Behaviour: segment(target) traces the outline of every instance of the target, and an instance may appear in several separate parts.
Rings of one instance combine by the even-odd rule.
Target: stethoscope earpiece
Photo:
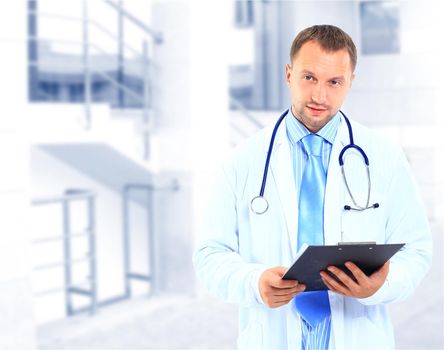
[[[372,205],[367,207],[354,208],[349,205],[345,205],[344,208],[344,210],[351,211],[362,211],[373,208],[374,209],[375,209],[380,207],[379,203],[376,203]]]

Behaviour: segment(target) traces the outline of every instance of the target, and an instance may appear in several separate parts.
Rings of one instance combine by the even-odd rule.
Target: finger
[[[270,288],[277,291],[286,291],[294,289],[300,288],[305,285],[301,284],[298,283],[294,285],[289,287],[276,287],[272,285],[270,285]]]
[[[298,285],[297,287],[291,288],[281,289],[273,288],[272,293],[272,294],[276,296],[280,296],[293,295],[293,294],[303,292],[301,291],[305,290],[305,286],[303,285]]]
[[[292,298],[284,298],[280,299],[277,299],[272,302],[272,306],[275,307],[277,307],[288,304],[290,302],[294,299]]]
[[[297,286],[299,284],[298,281],[294,280],[284,280],[279,277],[275,278],[270,281],[270,285],[273,287],[281,289],[286,288],[293,288]]]
[[[346,296],[348,295],[348,291],[344,289],[338,289],[332,285],[327,281],[323,280],[323,281],[329,290],[338,294]]]
[[[375,280],[375,279],[378,280],[384,279],[385,280],[388,274],[389,270],[389,261],[387,261],[382,267],[371,275],[370,274],[370,279]]]
[[[356,282],[351,279],[347,274],[340,269],[334,266],[331,266],[327,268],[328,271],[332,273],[339,279],[342,284],[346,286],[350,289],[354,289],[359,286]]]
[[[274,303],[287,303],[291,301],[294,297],[294,296],[290,297],[284,297],[276,298],[274,301]]]
[[[355,277],[359,284],[366,282],[368,280],[368,276],[355,264],[352,262],[346,262],[345,265],[347,268],[347,269],[351,271],[354,277]]]
[[[338,294],[346,296],[350,296],[350,292],[346,287],[339,284],[338,284],[340,287],[335,286],[327,281],[324,281],[324,282],[329,290]]]
[[[389,272],[390,262],[391,261],[387,261],[378,271],[375,272],[387,273]]]
[[[329,289],[340,294],[348,295],[349,293],[349,289],[345,285],[341,283],[336,281],[335,279],[331,277],[325,272],[321,272],[321,276],[323,281]]]
[[[271,308],[277,308],[288,304],[290,302],[288,301],[284,302],[282,302],[273,304],[272,303]]]

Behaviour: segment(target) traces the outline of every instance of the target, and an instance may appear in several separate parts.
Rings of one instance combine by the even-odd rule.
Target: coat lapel
[[[341,115],[341,121],[331,152],[328,170],[324,203],[324,237],[325,245],[335,245],[341,241],[341,219],[344,202],[344,186],[340,167],[339,166],[339,155],[344,146],[349,143],[348,129],[345,121]]]
[[[290,146],[286,136],[286,127],[280,127],[278,130],[270,162],[270,166],[272,177],[276,186],[279,198],[284,214],[287,229],[288,241],[290,245],[289,249],[293,260],[296,254],[297,240],[298,214],[298,201],[293,172],[293,164],[290,152]]]

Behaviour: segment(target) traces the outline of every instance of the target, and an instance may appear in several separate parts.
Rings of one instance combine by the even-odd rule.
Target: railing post
[[[89,129],[91,126],[91,104],[92,100],[91,81],[91,73],[89,49],[89,29],[88,31],[89,23],[89,17],[88,13],[87,0],[83,0],[83,57],[84,81],[84,98],[85,120],[85,129]]]
[[[38,64],[38,46],[37,35],[38,21],[36,13],[37,13],[37,0],[30,0],[27,2],[28,6],[28,61]],[[29,101],[34,101],[39,99],[38,78],[38,65],[29,65],[28,71],[29,73],[28,82],[29,80],[28,91],[28,95]]]
[[[117,89],[118,107],[121,108],[125,108],[125,94],[123,89],[120,87],[125,84],[124,79],[124,16],[120,10],[118,13],[118,63],[117,80],[120,85],[119,85]],[[119,0],[119,7],[123,7],[123,1]]]
[[[88,234],[89,246],[89,259],[90,275],[89,277],[90,281],[91,303],[90,313],[95,314],[97,307],[97,263],[96,256],[97,258],[96,249],[96,240],[95,217],[95,197],[91,195],[88,199],[88,228],[87,228],[89,235]]]
[[[148,48],[148,44],[147,40],[143,40],[143,55],[142,59],[143,67],[144,89],[143,118],[143,128],[142,132],[143,144],[143,159],[148,160],[150,155],[149,134],[150,128],[149,111],[151,100],[151,95],[150,72],[150,65]]]
[[[123,230],[124,266],[125,293],[125,295],[128,299],[131,295],[131,288],[129,276],[130,272],[130,267],[129,254],[130,256],[129,247],[129,206],[130,202],[129,197],[129,187],[125,186],[123,190],[123,211],[122,216],[123,226]]]
[[[68,200],[64,199],[62,203],[63,215],[63,232],[64,238],[63,242],[64,264],[64,280],[65,288],[66,308],[66,312],[67,316],[71,316],[73,314],[72,301],[71,293],[69,292],[72,282],[71,266],[70,261],[71,261],[70,232],[70,205]]]
[[[156,293],[157,276],[156,275],[156,259],[155,255],[156,251],[155,247],[156,241],[154,219],[155,221],[154,208],[154,189],[147,190],[147,201],[148,205],[147,212],[148,225],[147,228],[149,233],[148,237],[149,267],[149,275],[151,279],[150,292],[151,297]]]

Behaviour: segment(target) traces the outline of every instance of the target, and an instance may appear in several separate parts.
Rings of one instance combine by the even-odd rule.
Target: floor
[[[219,301],[203,293],[201,297],[166,296],[149,299],[142,297],[126,301],[100,309],[95,316],[80,315],[72,318],[44,325],[38,328],[39,350],[113,350],[148,350],[235,349],[237,325],[236,307]],[[444,349],[444,256],[441,252],[444,248],[443,225],[434,225],[434,263],[430,272],[414,296],[408,301],[391,306],[397,344],[397,349],[427,350],[436,349]]]
[[[44,350],[99,350],[115,349],[136,350],[141,349],[145,350],[182,349],[235,349],[237,326],[236,308],[232,305],[227,305],[212,298],[172,297],[153,298],[154,299],[138,298],[122,302],[102,309],[94,317],[79,315],[71,319],[57,322],[40,327],[38,332],[39,344],[39,349]]]

